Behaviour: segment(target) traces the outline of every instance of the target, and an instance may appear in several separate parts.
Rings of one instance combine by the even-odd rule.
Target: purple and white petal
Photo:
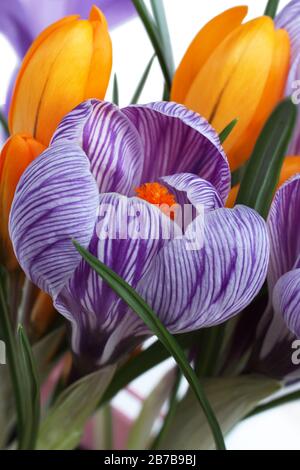
[[[215,210],[224,206],[217,191],[209,182],[193,174],[187,173],[182,173],[170,176],[166,176],[159,179],[175,196],[177,203],[183,206],[189,204],[190,204],[196,207],[204,208],[204,210]]]
[[[199,115],[176,103],[160,102],[146,105],[129,106],[122,111],[132,122],[140,135],[144,151],[144,164],[142,182],[155,181],[160,177],[177,173],[186,172],[193,173],[210,182],[218,191],[223,202],[227,199],[230,188],[231,177],[228,162],[221,145],[217,134],[207,121]]]
[[[52,143],[66,140],[80,144],[91,162],[91,171],[95,178],[100,192],[116,192],[126,195],[133,195],[135,187],[140,186],[143,163],[143,150],[140,137],[137,131],[131,122],[120,110],[117,106],[107,102],[95,100],[88,100],[77,107],[64,118],[53,136]]]
[[[277,191],[271,207],[268,219],[268,228],[270,239],[270,247],[271,253],[268,280],[270,291],[272,292],[275,285],[280,277],[295,267],[300,257],[300,220],[299,216],[300,200],[300,173],[289,180],[282,186]]]
[[[72,345],[75,352],[82,357],[90,357],[102,364],[106,363],[119,355],[120,350],[124,352],[133,347],[135,343],[134,337],[143,336],[150,333],[143,323],[96,273],[86,262],[82,261],[65,287],[55,299],[56,308],[72,322],[73,328]],[[161,248],[179,233],[176,225],[155,206],[137,198],[128,198],[115,194],[100,195],[100,211],[92,240],[89,246],[89,251],[101,261],[111,268],[127,282],[135,287]]]
[[[90,172],[89,161],[80,147],[70,143],[59,143],[49,148],[43,153],[27,168],[18,185],[12,207],[10,218],[10,234],[16,255],[23,269],[29,278],[44,291],[54,295],[59,291],[80,263],[81,257],[74,249],[71,238],[76,238],[82,246],[88,247],[93,233],[99,205],[99,195],[96,183]]]
[[[300,268],[291,271],[282,276],[278,281],[275,286],[273,294],[273,304],[276,314],[282,315],[290,330],[300,339]]]
[[[174,333],[189,331],[222,323],[240,311],[252,301],[262,286],[266,276],[269,259],[269,243],[266,225],[262,218],[254,211],[243,206],[236,206],[233,210],[227,209],[220,209],[206,213],[204,227],[204,246],[200,249],[189,250],[189,233],[181,240],[174,240],[164,247],[153,261],[151,267],[137,286],[138,291],[155,311],[166,326]]]

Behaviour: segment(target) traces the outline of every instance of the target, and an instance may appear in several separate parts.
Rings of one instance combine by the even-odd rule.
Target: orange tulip
[[[289,156],[286,157],[283,165],[281,171],[277,188],[281,186],[290,178],[296,174],[300,172],[300,156]],[[226,202],[226,207],[230,208],[234,207],[239,190],[240,185],[236,185],[231,189],[230,193]]]
[[[171,99],[183,104],[207,118],[215,129],[220,132],[234,119],[238,119],[238,123],[224,143],[224,148],[227,153],[232,171],[238,168],[249,158],[259,134],[266,120],[273,109],[283,95],[289,67],[290,55],[290,44],[288,33],[284,30],[275,30],[273,19],[266,16],[241,24],[247,13],[247,7],[237,7],[226,11],[209,22],[198,34],[188,49],[175,75],[172,88]]]
[[[81,102],[90,98],[104,99],[110,76],[112,64],[112,48],[106,20],[101,11],[95,5],[91,11],[89,20],[81,20],[79,16],[73,16],[67,17],[55,23],[42,32],[33,43],[25,57],[16,81],[9,114],[9,125],[11,133],[24,133],[32,135],[35,139],[47,146],[57,126],[63,117]]]
[[[44,146],[29,136],[23,135],[15,135],[8,140],[2,150],[0,160],[0,246],[0,263],[6,266],[8,270],[12,271],[19,266],[15,257],[9,236],[8,229],[9,214],[15,191],[20,177],[27,167],[45,148]]]

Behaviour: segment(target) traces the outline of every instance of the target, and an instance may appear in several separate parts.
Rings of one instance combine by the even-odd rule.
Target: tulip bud
[[[9,112],[9,125],[11,133],[24,133],[32,135],[35,139],[47,146],[57,126],[64,116],[80,103],[90,98],[104,99],[110,76],[112,64],[112,48],[106,20],[104,16],[98,8],[94,6],[91,11],[89,20],[81,20],[79,16],[73,16],[67,17],[55,23],[42,32],[33,43],[25,57],[17,78]]]
[[[227,153],[232,171],[242,165],[250,156],[258,136],[265,122],[275,106],[283,96],[289,67],[290,55],[290,41],[286,30],[275,30],[273,19],[265,16],[255,19],[244,24],[240,24],[247,12],[247,7],[238,7],[229,10],[215,18],[202,29],[191,44],[175,75],[171,96],[172,100],[180,102],[204,116],[219,133],[233,120],[237,119],[238,123],[223,145]]]
[[[12,271],[16,269],[18,264],[13,251],[8,231],[8,227],[9,215],[14,195],[19,179],[27,167],[45,148],[44,146],[29,136],[23,135],[15,135],[6,142],[1,153],[0,162],[0,251],[0,264],[5,265],[8,270]]]

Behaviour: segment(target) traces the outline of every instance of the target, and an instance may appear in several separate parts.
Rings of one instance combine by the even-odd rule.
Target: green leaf
[[[80,442],[85,424],[94,411],[102,395],[110,382],[115,370],[114,366],[110,366],[84,377],[70,386],[62,393],[41,424],[37,445],[37,449],[42,450],[73,450]]]
[[[6,347],[8,366],[13,392],[15,403],[17,418],[17,423],[18,445],[20,449],[26,449],[26,434],[27,412],[27,405],[25,397],[23,395],[23,386],[21,370],[22,370],[22,363],[20,359],[20,355],[19,346],[16,340],[12,326],[10,314],[7,303],[6,296],[5,275],[4,277],[3,272],[1,269],[0,282],[0,328]]]
[[[169,92],[171,88],[172,78],[172,72],[167,62],[164,51],[160,35],[157,26],[154,21],[149,12],[143,0],[131,0],[136,9],[139,16],[143,23],[158,59],[161,67],[162,72],[164,76],[168,90]]]
[[[285,404],[300,400],[300,392],[298,389],[297,391],[289,393],[276,399],[269,401],[268,402],[258,406],[245,417],[246,418],[253,416]]]
[[[0,123],[3,129],[6,136],[7,137],[9,137],[10,134],[9,129],[8,123],[4,115],[2,110],[0,110]]]
[[[154,312],[150,308],[147,304],[128,284],[109,268],[102,263],[95,257],[82,247],[75,241],[73,241],[76,248],[81,255],[87,262],[108,284],[117,294],[121,298],[125,301],[130,308],[137,313],[139,317],[143,320],[148,327],[158,338],[173,357],[190,385],[196,396],[198,401],[204,412],[209,424],[217,449],[225,449],[223,437],[217,420],[203,390],[199,380],[175,338],[167,330]]]
[[[116,394],[131,382],[142,374],[159,364],[170,357],[170,353],[165,348],[159,340],[152,344],[152,345],[129,360],[121,367],[117,371],[111,383],[104,394],[99,406],[106,402],[111,400]],[[199,331],[175,336],[181,348],[188,349],[199,340]]]
[[[23,379],[23,395],[26,400],[26,429],[25,427],[26,435],[25,444],[27,449],[34,449],[36,442],[38,432],[40,415],[40,387],[37,372],[36,364],[32,352],[32,350],[27,337],[21,324],[18,329],[18,334],[21,362],[21,371]]]
[[[172,47],[167,20],[165,12],[163,0],[151,0],[151,6],[154,18],[155,19],[159,35],[161,39],[164,53],[168,67],[173,77],[175,69]]]
[[[176,371],[176,378],[170,395],[167,414],[164,418],[162,426],[159,432],[154,440],[152,444],[151,449],[156,450],[159,446],[161,442],[165,437],[168,433],[171,428],[178,404],[179,403],[177,397],[182,377],[181,371],[178,368]]]
[[[115,73],[114,77],[113,88],[113,103],[118,106],[119,106],[119,89],[117,76]]]
[[[291,136],[296,122],[297,112],[297,107],[292,103],[290,99],[286,99],[277,106],[265,125],[258,139],[253,152],[246,169],[237,198],[237,204],[243,204],[253,208],[266,218],[278,183],[281,169]]]
[[[264,15],[269,16],[273,19],[275,18],[279,4],[280,0],[269,0],[266,7],[264,14]]]
[[[133,96],[131,102],[131,104],[136,104],[138,101],[143,90],[148,77],[153,63],[156,56],[156,54],[154,54],[150,60],[145,70],[141,79]]]
[[[205,380],[205,391],[215,411],[222,428],[223,434],[227,435],[233,428],[238,423],[262,400],[275,392],[280,388],[280,384],[274,380],[260,376],[241,376],[230,378],[214,378]],[[213,448],[213,442],[207,423],[203,414],[196,405],[196,401],[194,396],[189,390],[187,394],[178,406],[170,431],[166,438],[161,442],[160,449],[177,450],[208,450]]]
[[[219,137],[221,144],[223,144],[234,128],[238,122],[238,120],[237,119],[233,119],[223,130],[219,135]]]
[[[143,450],[148,449],[151,442],[151,432],[154,424],[159,415],[161,409],[171,392],[175,379],[175,371],[171,370],[160,380],[158,384],[144,401],[141,412],[132,427],[129,435],[127,449],[132,450],[136,449]]]

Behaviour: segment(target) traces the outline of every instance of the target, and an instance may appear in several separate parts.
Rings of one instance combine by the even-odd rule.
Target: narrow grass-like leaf
[[[237,119],[234,119],[223,129],[219,135],[219,137],[221,144],[223,144],[232,131],[236,125],[238,121]]]
[[[4,131],[6,137],[9,137],[10,134],[7,120],[4,115],[2,110],[0,110],[0,123]]]
[[[172,73],[168,66],[163,48],[163,46],[157,26],[154,21],[149,12],[143,0],[132,0],[133,5],[134,5],[139,16],[144,25],[154,49],[158,58],[161,68],[163,74],[165,79],[168,90],[170,91],[171,87],[172,79]]]
[[[156,56],[156,54],[154,54],[151,58],[143,74],[135,92],[132,98],[131,103],[132,104],[136,104],[138,101],[143,90],[148,77],[153,63]]]
[[[281,169],[292,133],[296,122],[297,112],[297,108],[290,99],[285,99],[277,106],[265,125],[258,139],[242,180],[236,203],[246,205],[253,208],[266,218],[278,183]]]
[[[164,54],[170,71],[173,76],[175,68],[172,47],[170,35],[166,15],[163,0],[151,0],[151,6],[158,30],[163,46]]]
[[[23,327],[19,325],[18,330],[18,334],[20,353],[22,367],[21,371],[23,376],[23,396],[26,397],[27,406],[26,433],[26,449],[34,449],[36,442],[38,433],[40,416],[40,387],[35,360],[33,356],[31,347]]]
[[[266,6],[264,14],[267,16],[269,16],[274,19],[276,15],[280,0],[268,0],[267,6]]]
[[[175,360],[191,387],[205,415],[213,436],[217,450],[225,450],[225,444],[219,424],[207,399],[199,380],[175,338],[171,335],[154,312],[150,308],[144,300],[122,279],[113,271],[102,263],[95,257],[82,247],[75,241],[73,241],[76,248],[83,258],[108,284],[127,304],[145,323],[148,327],[159,339]]]
[[[115,73],[114,77],[113,88],[113,103],[118,106],[119,106],[119,89],[117,76]]]

